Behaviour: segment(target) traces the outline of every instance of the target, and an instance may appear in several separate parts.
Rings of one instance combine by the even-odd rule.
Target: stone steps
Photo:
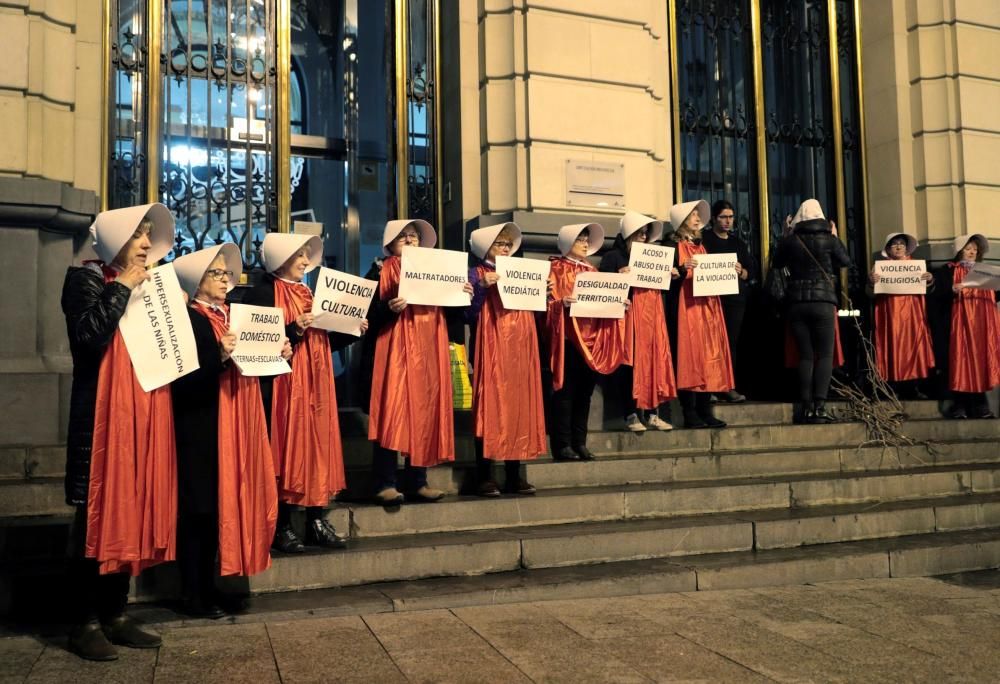
[[[773,511],[737,511],[685,517],[513,527],[491,530],[415,534],[357,539],[346,552],[313,551],[293,556],[275,555],[271,569],[248,580],[252,592],[286,591],[446,576],[474,575],[525,569],[577,566],[649,559],[783,549],[854,541],[983,529],[1000,539],[1000,494],[973,494],[964,496],[875,504],[870,503]],[[140,588],[140,596],[149,596],[149,590]]]
[[[671,517],[740,511],[798,508],[839,504],[854,504],[991,493],[1000,491],[1000,463],[881,473],[826,473],[801,477],[753,478],[589,487],[542,490],[536,495],[527,497],[507,496],[496,499],[459,497],[434,505],[415,504],[387,510],[375,505],[339,504],[331,512],[331,521],[339,530],[349,530],[354,538],[585,522]]]

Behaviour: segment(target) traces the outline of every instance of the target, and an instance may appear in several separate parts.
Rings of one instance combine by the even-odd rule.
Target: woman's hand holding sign
[[[236,334],[230,330],[225,333],[220,339],[219,345],[220,349],[220,354],[222,362],[228,361],[235,347],[237,339]]]
[[[283,346],[281,351],[281,355],[284,360],[287,361],[292,357],[293,353],[292,348],[290,342],[288,338],[283,338]]]
[[[143,267],[134,264],[130,264],[117,276],[116,281],[126,286],[130,291],[151,277],[148,271]]]
[[[483,282],[485,287],[489,288],[495,285],[499,279],[499,275],[495,272],[487,272],[483,277]]]
[[[389,300],[388,303],[389,309],[394,313],[400,313],[407,307],[407,302],[404,298],[396,297]]]
[[[314,315],[310,312],[305,312],[297,317],[295,321],[299,334],[301,335],[305,333],[306,329],[313,325],[314,319]]]

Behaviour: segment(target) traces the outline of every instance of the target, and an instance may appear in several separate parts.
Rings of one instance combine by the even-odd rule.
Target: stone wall
[[[19,444],[53,444],[63,441],[71,364],[59,300],[63,277],[98,207],[102,93],[102,4],[97,0],[6,0],[0,7],[0,37],[5,51],[0,63],[0,128],[6,136],[0,148],[0,271],[7,302],[0,311],[0,446]]]
[[[1000,229],[990,217],[1000,199],[1000,92],[1000,4],[994,0],[946,0],[938,3],[919,0],[889,0],[862,3],[863,68],[873,247],[880,244],[886,234],[904,229],[929,244],[929,256],[939,259],[951,257],[951,238],[967,232],[983,232],[1000,246]]]

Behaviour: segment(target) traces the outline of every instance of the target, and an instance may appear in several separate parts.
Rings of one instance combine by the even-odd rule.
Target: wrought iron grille
[[[838,124],[832,120],[831,107],[829,45],[826,0],[761,0],[764,93],[766,126],[770,237],[773,245],[782,235],[786,214],[794,212],[803,199],[813,197],[819,200],[830,217],[836,212],[836,183],[832,127]]]
[[[146,92],[147,41],[146,36],[146,3],[136,0],[112,0],[109,6],[111,29],[109,89],[108,94],[109,128],[107,155],[109,159],[107,197],[108,208],[118,208],[140,204],[144,201],[147,175],[145,148],[147,111]]]
[[[435,15],[435,3],[431,0],[408,0],[408,38],[406,86],[408,130],[396,134],[406,134],[408,153],[407,165],[408,193],[408,217],[425,219],[436,226],[438,170],[436,158],[437,136],[436,126],[437,86],[435,82],[436,58],[435,52],[437,19]]]
[[[848,271],[848,289],[854,301],[859,301],[866,285],[864,276],[870,249],[867,243],[867,227],[865,223],[864,171],[862,167],[859,102],[856,95],[861,85],[857,82],[856,45],[854,2],[847,0],[836,0],[839,74],[843,145],[843,160],[846,213],[838,225],[842,229],[848,252],[854,262],[859,267]]]
[[[735,231],[759,261],[758,216],[752,58],[752,47],[749,0],[718,2],[710,0],[682,0],[676,7],[677,36],[678,86],[680,112],[681,180],[683,199],[703,198],[709,200],[726,199],[734,204],[736,216]]]
[[[174,256],[230,240],[240,246],[247,268],[259,263],[257,249],[276,211],[277,199],[274,179],[275,59],[274,0],[165,0],[161,49],[163,107],[160,198],[175,215],[177,228]]]

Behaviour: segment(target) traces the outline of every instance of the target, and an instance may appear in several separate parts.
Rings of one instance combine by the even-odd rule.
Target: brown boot
[[[117,660],[119,656],[117,650],[108,639],[98,621],[94,620],[73,628],[68,643],[68,650],[82,658],[94,661],[110,661]]]
[[[375,502],[384,506],[395,506],[403,503],[404,499],[403,495],[394,487],[388,487],[378,492],[375,496]]]
[[[436,502],[441,500],[445,494],[442,490],[435,489],[425,485],[418,489],[415,493],[416,498],[422,501],[429,502]]]

